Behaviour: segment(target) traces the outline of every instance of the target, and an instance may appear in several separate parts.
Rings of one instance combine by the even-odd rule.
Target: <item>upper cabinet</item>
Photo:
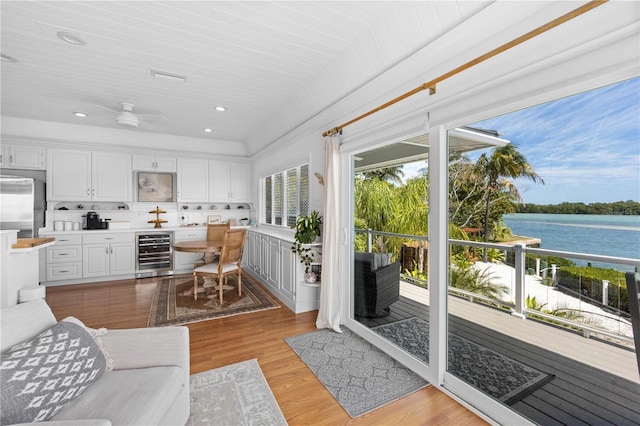
[[[131,155],[113,152],[93,152],[73,150],[50,150],[47,157],[47,200],[52,201],[104,201],[123,202],[132,201],[132,176]]]
[[[133,154],[133,170],[138,171],[167,172],[176,172],[177,166],[176,158],[165,156],[143,155]]]
[[[7,144],[3,144],[1,155],[1,167],[6,168],[26,169],[41,170],[45,170],[45,148],[29,147]]]
[[[250,174],[251,172],[250,165],[246,163],[233,163],[226,161],[209,161],[210,192],[209,195],[209,201],[214,202],[228,202],[241,203],[250,202]]]
[[[204,202],[208,199],[209,187],[209,167],[207,160],[193,159],[189,159],[179,158],[177,164],[177,202]]]

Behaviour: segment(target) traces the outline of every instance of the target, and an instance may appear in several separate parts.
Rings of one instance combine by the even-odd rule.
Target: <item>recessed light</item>
[[[216,106],[215,109],[217,111],[223,112],[226,111],[226,107],[222,106]]]
[[[207,133],[210,133],[214,131],[210,128],[204,128],[203,131]]]
[[[4,54],[0,54],[0,58],[2,61],[11,62],[16,62],[18,61],[14,58],[10,56]]]
[[[173,73],[167,72],[151,69],[151,75],[157,78],[162,78],[181,82],[185,82],[186,80],[186,76],[181,75]]]
[[[65,32],[58,32],[57,34],[58,38],[70,44],[77,45],[85,45],[86,43],[84,40],[78,37],[71,33]]]
[[[88,117],[88,114],[83,112],[75,111],[77,112],[73,112],[73,115],[77,117],[84,118]]]

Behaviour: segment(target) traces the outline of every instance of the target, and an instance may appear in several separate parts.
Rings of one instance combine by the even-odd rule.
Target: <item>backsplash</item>
[[[166,220],[162,227],[174,227],[188,225],[206,225],[209,216],[219,216],[221,224],[233,219],[238,223],[242,219],[256,220],[256,213],[251,209],[251,204],[243,203],[164,203],[77,202],[60,202],[56,203],[49,203],[46,215],[46,230],[53,230],[55,221],[79,223],[82,229],[83,217],[89,211],[94,211],[99,214],[100,219],[111,219],[110,229],[137,228],[153,228],[155,224],[147,222],[156,219],[155,213],[148,213],[158,207],[167,213],[160,213],[160,219]]]

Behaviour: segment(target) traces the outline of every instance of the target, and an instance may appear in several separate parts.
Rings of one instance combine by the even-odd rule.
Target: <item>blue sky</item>
[[[525,203],[546,204],[557,204],[563,202],[607,202],[632,200],[640,201],[640,77],[475,123],[469,126],[496,130],[505,138],[518,147],[538,174],[544,179],[545,185],[519,180],[515,182]],[[413,167],[404,167],[405,175],[411,175]],[[469,157],[474,161],[481,153],[472,153]]]

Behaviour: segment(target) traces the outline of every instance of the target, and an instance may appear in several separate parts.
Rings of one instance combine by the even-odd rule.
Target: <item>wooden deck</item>
[[[530,320],[522,320],[505,312],[451,296],[448,300],[450,313],[449,326],[451,332],[542,371],[556,375],[553,380],[523,399],[513,404],[511,408],[537,423],[546,425],[567,424],[615,425],[640,424],[640,378],[634,352],[620,347]],[[428,320],[428,291],[406,283],[401,283],[401,300],[391,305],[391,313],[388,317],[375,319],[356,318],[368,326],[378,325],[416,316]]]

